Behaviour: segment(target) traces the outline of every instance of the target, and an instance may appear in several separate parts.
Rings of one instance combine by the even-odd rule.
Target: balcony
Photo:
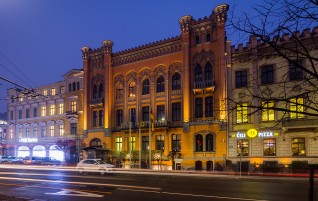
[[[282,127],[287,128],[317,128],[318,126],[318,117],[306,117],[308,118],[299,119],[301,118],[295,119],[286,118],[282,120]]]
[[[142,129],[149,129],[149,121],[141,121],[143,122],[138,123],[140,122],[135,122],[135,125],[132,124],[131,127],[132,130],[139,129],[139,127]],[[154,123],[154,127],[157,128],[167,128],[169,125],[167,121],[155,121]],[[129,122],[125,122],[121,124],[120,129],[121,130],[129,130]],[[118,128],[116,127],[115,129],[117,130]]]
[[[194,82],[193,89],[193,91],[195,94],[212,93],[214,92],[215,85],[215,81],[211,80],[207,81],[200,81]]]
[[[102,98],[96,98],[91,100],[90,101],[89,107],[90,106],[92,108],[102,108],[104,104],[104,99]]]
[[[67,118],[78,118],[78,112],[76,111],[66,111],[66,113],[65,113]]]

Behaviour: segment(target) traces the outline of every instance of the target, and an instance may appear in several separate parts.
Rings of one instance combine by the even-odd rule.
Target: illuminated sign
[[[29,143],[34,142],[38,142],[38,138],[22,138],[18,140],[20,141],[18,142]]]
[[[278,136],[279,135],[276,131],[275,133],[272,131],[261,131],[259,132],[255,129],[250,129],[245,132],[236,132],[236,135],[231,136],[233,137],[240,138],[256,138],[254,137],[262,138]]]

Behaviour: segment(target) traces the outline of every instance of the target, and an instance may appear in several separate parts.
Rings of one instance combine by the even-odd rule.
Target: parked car
[[[24,164],[41,164],[41,160],[42,161],[41,157],[34,156],[30,157],[32,156],[28,156],[24,158],[23,161]]]
[[[22,164],[23,162],[23,158],[21,157],[9,156],[8,159],[8,163],[18,164]]]
[[[62,162],[58,160],[53,157],[42,157],[41,160],[41,164],[48,165],[60,165],[61,163]]]
[[[80,174],[81,174],[85,172],[98,172],[102,175],[104,175],[106,173],[108,173],[114,169],[112,168],[116,168],[115,167],[113,164],[109,164],[99,159],[85,159],[81,161],[77,164],[77,169]]]
[[[6,156],[0,156],[0,163],[8,163],[8,157]]]

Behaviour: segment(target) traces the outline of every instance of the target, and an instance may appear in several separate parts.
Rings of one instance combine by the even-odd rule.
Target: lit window
[[[134,151],[136,148],[136,137],[132,136],[134,137],[130,137],[130,145],[129,149],[132,151]]]
[[[77,110],[77,106],[76,101],[71,101],[71,110],[72,112],[76,112]]]
[[[236,109],[237,110],[236,117],[237,123],[247,123],[248,121],[248,112],[247,103],[240,103],[242,104],[237,104]]]
[[[274,121],[275,119],[274,111],[273,106],[274,108],[274,103],[273,101],[265,102],[266,101],[262,102],[262,121]]]
[[[51,88],[51,94],[52,96],[56,95],[56,89],[55,88]]]
[[[46,106],[41,106],[41,116],[46,116]]]
[[[304,156],[306,155],[305,146],[305,138],[292,138],[292,156]]]
[[[50,114],[51,116],[55,114],[55,105],[53,104],[51,105],[50,106]]]
[[[304,118],[304,113],[303,115],[304,109],[304,99],[302,98],[293,98],[291,99],[290,100],[290,118],[293,119],[300,118]]]
[[[64,103],[59,103],[59,114],[63,114],[64,112]]]
[[[116,137],[116,151],[120,152],[121,150],[122,152],[122,137]]]
[[[248,156],[249,154],[249,141],[247,140],[238,140],[237,143],[237,156]]]
[[[53,137],[54,137],[54,125],[50,125],[50,136]]]
[[[47,96],[47,89],[43,89],[42,93],[43,93],[44,96]]]
[[[136,83],[133,81],[129,83],[129,97],[135,97],[136,93],[135,94],[136,90]]]
[[[62,136],[64,135],[64,124],[60,124],[59,127],[59,135]]]
[[[157,135],[156,138],[156,150],[163,150],[164,148],[164,136],[162,135]]]
[[[264,139],[263,142],[263,152],[264,156],[275,156],[276,154],[276,139]]]
[[[64,90],[64,86],[60,86],[60,94],[63,94],[65,89]]]

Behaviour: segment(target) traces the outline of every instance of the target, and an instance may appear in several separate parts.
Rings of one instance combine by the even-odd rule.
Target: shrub
[[[290,164],[290,169],[295,172],[306,172],[308,169],[308,161],[292,161],[291,166]]]

